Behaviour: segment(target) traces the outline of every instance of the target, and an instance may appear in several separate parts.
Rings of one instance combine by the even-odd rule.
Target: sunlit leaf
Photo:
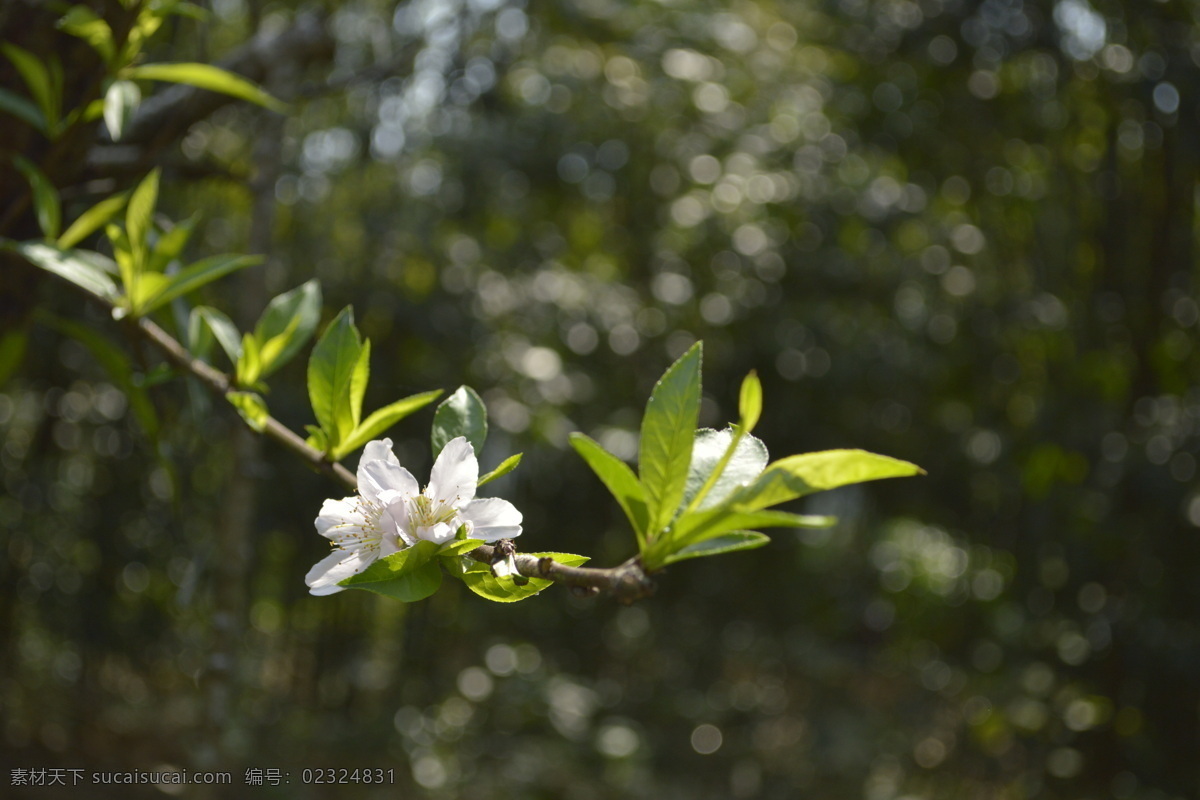
[[[254,103],[280,113],[286,113],[289,109],[288,105],[271,96],[260,87],[246,79],[209,64],[199,63],[161,63],[136,66],[125,71],[124,77],[139,80],[154,80],[185,84],[231,96]]]
[[[761,417],[763,396],[761,383],[755,371],[751,371],[744,379],[739,392],[739,426],[747,433],[752,432]]]
[[[442,390],[434,390],[402,399],[377,410],[371,414],[344,440],[334,449],[333,456],[334,460],[339,460],[373,439],[377,438],[396,423],[432,402],[442,394]],[[485,481],[481,480],[479,486]]]
[[[337,420],[338,405],[345,401],[362,346],[358,331],[355,326],[352,308],[347,305],[329,325],[314,348],[310,357],[307,373],[308,390],[312,409],[320,427],[326,432],[329,446],[336,448],[339,444]]]
[[[740,509],[751,510],[769,507],[816,492],[873,480],[922,474],[923,470],[911,463],[861,450],[848,449],[817,452],[786,457],[770,464],[753,483],[740,490],[730,499]]]
[[[649,520],[645,489],[628,465],[607,451],[599,444],[582,433],[572,433],[569,438],[571,445],[600,479],[624,511],[639,541],[639,550],[647,533]]]
[[[83,251],[75,251],[63,250],[48,244],[33,242],[7,244],[6,247],[19,253],[29,261],[40,268],[52,273],[99,297],[112,302],[120,295],[117,286],[109,275],[91,256],[102,258],[99,254],[90,254]]]
[[[98,230],[122,210],[128,198],[128,194],[123,193],[102,199],[78,217],[58,239],[57,244],[60,248],[67,249],[75,246],[88,236]]]
[[[227,400],[234,406],[250,428],[257,432],[261,432],[265,427],[266,422],[269,417],[269,412],[264,399],[258,394],[253,392],[235,391],[226,394]]]
[[[665,527],[678,509],[684,495],[701,398],[701,379],[700,375],[702,344],[698,341],[666,371],[653,390],[642,421],[639,445],[639,476],[645,491],[649,513],[648,538]]]
[[[255,328],[255,336],[264,343],[281,342],[268,360],[264,354],[263,374],[269,374],[289,362],[312,336],[319,324],[322,298],[319,281],[313,279],[296,288],[275,297],[268,304]]]
[[[770,537],[755,531],[733,531],[721,536],[688,546],[666,557],[663,562],[664,566],[686,559],[723,554],[743,550],[753,549],[764,546],[770,542]]]
[[[209,348],[205,343],[214,337],[229,359],[231,364],[237,364],[239,359],[240,339],[236,327],[223,312],[208,306],[197,306],[192,309],[189,316],[189,351],[206,358]]]
[[[111,62],[115,54],[115,50],[112,31],[107,22],[101,18],[91,9],[82,5],[74,5],[57,21],[57,27],[67,33],[82,39],[94,48],[107,63]]]
[[[235,271],[262,263],[264,257],[244,255],[220,255],[204,259],[193,264],[173,276],[168,277],[167,281],[141,304],[139,309],[140,313],[149,313],[176,298],[196,290],[209,283]],[[157,277],[157,273],[142,275],[143,279]]]
[[[471,591],[478,595],[494,602],[509,603],[526,599],[535,595],[551,585],[552,581],[534,577],[528,579],[527,583],[519,585],[510,578],[498,578],[493,574],[490,565],[462,558],[458,572],[451,569],[451,573],[462,580]],[[550,557],[566,566],[580,566],[588,561],[587,557],[561,553],[528,553],[535,557]]]
[[[412,546],[376,560],[365,570],[340,582],[342,586],[373,591],[406,602],[414,602],[425,598],[436,592],[442,582],[442,573],[437,557],[438,545],[422,540]]]
[[[748,485],[763,471],[768,461],[767,447],[755,437],[746,434],[740,440],[721,472],[696,508],[703,509],[717,505],[726,499],[740,486]],[[701,429],[696,432],[683,500],[685,505],[690,503],[724,457],[734,438],[734,431],[727,429],[720,431]]]
[[[504,459],[497,467],[481,477],[478,482],[477,486],[482,486],[513,471],[520,464],[523,454],[519,453]]]

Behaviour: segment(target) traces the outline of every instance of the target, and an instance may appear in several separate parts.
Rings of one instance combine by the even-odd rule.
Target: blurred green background
[[[329,315],[350,302],[374,348],[369,408],[430,387],[476,386],[493,416],[484,469],[523,449],[522,468],[488,488],[524,510],[523,549],[576,551],[611,566],[634,552],[622,514],[565,441],[577,429],[632,459],[641,408],[657,375],[696,338],[706,341],[704,425],[735,418],[737,382],[752,367],[762,376],[767,407],[758,433],[774,455],[858,446],[921,464],[930,475],[815,496],[805,509],[841,517],[831,531],[779,532],[764,550],[682,563],[663,574],[655,598],[631,607],[574,597],[559,586],[514,607],[487,604],[455,584],[409,607],[362,592],[309,598],[302,576],[328,550],[311,525],[322,498],[343,493],[272,446],[245,436],[235,415],[183,380],[148,388],[139,377],[105,370],[105,347],[128,348],[116,326],[59,286],[8,263],[0,319],[29,344],[0,391],[0,778],[18,797],[78,796],[79,788],[11,789],[14,768],[230,770],[237,791],[188,787],[178,796],[516,798],[1174,799],[1200,796],[1200,517],[1195,263],[1200,33],[1194,3],[988,0],[574,0],[373,0],[320,4],[212,0],[206,20],[174,20],[150,49],[153,60],[238,60],[237,65],[295,108],[286,118],[243,104],[174,109],[117,146],[96,129],[57,152],[5,116],[0,149],[46,163],[73,213],[161,165],[167,214],[200,216],[191,254],[266,252],[268,263],[208,289],[204,298],[248,325],[271,295],[319,277]],[[54,8],[19,0],[0,10],[2,38],[66,61],[68,96],[88,90],[86,46],[53,31]],[[298,361],[273,380],[271,411],[296,430],[312,421]],[[302,786],[303,768],[394,768],[396,787]],[[402,462],[423,477],[430,464],[427,410],[392,431]],[[240,787],[249,768],[289,771],[290,786]],[[3,236],[36,237],[28,214],[4,218]],[[160,790],[89,787],[88,796],[161,796]],[[5,163],[5,206],[25,190]],[[19,91],[12,65],[1,64],[0,81]]]

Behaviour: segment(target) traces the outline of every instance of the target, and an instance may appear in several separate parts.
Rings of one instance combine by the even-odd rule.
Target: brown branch
[[[564,584],[589,595],[606,594],[625,604],[649,597],[654,591],[654,584],[636,556],[613,568],[574,567],[560,563],[551,558],[513,553],[519,574],[529,578],[539,578]],[[136,320],[134,330],[162,351],[171,363],[198,379],[208,389],[222,397],[238,388],[229,376],[193,355],[177,340],[149,318],[141,317]],[[308,445],[303,439],[269,414],[260,433],[281,445],[295,456],[352,492],[357,490],[357,477],[339,463],[328,461],[322,452]],[[471,558],[490,565],[496,561],[498,545],[481,545],[469,553]],[[72,286],[111,311],[114,307],[113,303],[72,283]]]

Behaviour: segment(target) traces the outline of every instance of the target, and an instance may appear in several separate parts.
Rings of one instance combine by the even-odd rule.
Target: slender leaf
[[[123,208],[128,198],[128,193],[121,193],[101,200],[78,217],[58,239],[57,244],[60,248],[68,249],[74,246],[103,226]]]
[[[477,454],[481,452],[487,435],[487,421],[486,408],[482,400],[474,390],[464,384],[439,405],[435,413],[431,435],[432,450],[435,458],[447,443],[458,436],[465,436]]]
[[[95,295],[111,302],[117,299],[119,292],[113,280],[100,266],[83,251],[65,251],[51,245],[35,242],[7,244],[9,249],[14,250],[36,266],[54,274]]]
[[[572,433],[569,438],[571,445],[604,484],[624,511],[637,537],[641,549],[648,531],[649,517],[645,489],[628,465],[607,451],[598,443],[581,433]]]
[[[756,426],[761,416],[763,396],[761,382],[753,369],[744,379],[739,392],[739,425],[746,433],[750,433]]]
[[[754,482],[737,492],[729,501],[741,510],[761,509],[801,497],[811,493],[872,480],[923,474],[923,470],[914,464],[861,450],[847,449],[803,454],[786,457],[770,464]]]
[[[439,545],[423,540],[410,547],[377,560],[362,572],[341,581],[339,585],[373,591],[406,602],[414,602],[430,596],[441,586],[442,574],[437,556]]]
[[[28,331],[24,328],[14,328],[0,335],[0,386],[4,385],[20,366],[27,349],[28,339]]]
[[[107,22],[101,18],[91,9],[82,5],[74,5],[57,21],[57,27],[69,34],[82,39],[94,48],[107,63],[111,63],[115,54],[115,49],[112,31]]]
[[[316,418],[321,429],[326,432],[329,448],[336,448],[342,440],[338,437],[337,416],[338,406],[348,394],[353,372],[357,364],[362,346],[358,332],[354,325],[353,310],[347,305],[329,325],[314,348],[309,361],[307,375],[309,397]]]
[[[257,385],[261,374],[261,365],[260,344],[255,336],[249,332],[245,332],[242,337],[236,364],[235,378],[238,385],[248,387]]]
[[[339,430],[338,440],[342,443],[356,431],[361,420],[361,410],[366,388],[369,380],[369,361],[371,346],[370,340],[364,340],[350,378],[348,389],[342,396],[342,401],[336,406],[335,420]]]
[[[33,54],[14,44],[6,42],[0,44],[0,49],[13,64],[21,75],[45,120],[47,133],[53,135],[58,123],[59,96],[55,94],[53,77],[47,66]]]
[[[13,162],[29,183],[32,191],[34,208],[39,227],[46,239],[52,240],[57,239],[61,229],[61,209],[58,191],[44,173],[23,156],[18,155],[13,158]]]
[[[319,281],[313,279],[294,289],[279,295],[271,300],[255,327],[255,334],[261,342],[270,342],[288,332],[278,350],[270,361],[264,364],[264,374],[268,374],[291,360],[314,333],[319,322],[322,298]]]
[[[309,434],[305,441],[307,445],[320,452],[324,453],[329,450],[329,442],[328,437],[324,430],[317,426],[313,425],[306,425],[305,429]]]
[[[497,467],[486,474],[479,479],[477,486],[482,486],[513,471],[521,462],[523,456],[522,452],[504,459]]]
[[[250,428],[257,432],[261,432],[265,427],[269,414],[267,406],[261,395],[253,392],[235,391],[226,394],[226,399],[234,406]]]
[[[721,536],[691,545],[680,550],[665,558],[663,562],[663,566],[687,559],[727,553],[761,547],[769,543],[770,537],[756,531],[733,531]]]
[[[639,470],[641,482],[645,489],[649,514],[648,538],[652,537],[669,523],[679,507],[684,495],[701,397],[701,382],[700,373],[702,344],[698,341],[666,371],[655,387],[647,404],[642,423],[639,447]]]
[[[399,400],[372,413],[343,441],[333,451],[333,460],[340,460],[368,442],[378,437],[397,422],[429,404],[443,393],[440,389],[415,395]],[[485,481],[481,480],[479,486]]]
[[[125,287],[127,293],[131,298],[138,296],[137,283],[145,263],[145,256],[147,249],[147,237],[152,227],[153,215],[157,200],[160,171],[156,168],[147,175],[133,192],[126,208],[126,225],[125,232],[132,268]],[[134,309],[139,306],[135,302]]]
[[[237,364],[241,345],[236,327],[225,314],[214,308],[207,306],[197,306],[191,310],[189,317],[189,348],[193,353],[203,357],[207,356],[208,348],[202,344],[205,336],[214,337],[233,365]]]
[[[674,526],[667,534],[651,543],[643,555],[643,561],[647,569],[657,569],[669,563],[671,556],[693,545],[719,537],[731,532],[753,528],[774,528],[778,527],[811,528],[828,527],[836,522],[835,518],[827,516],[799,515],[786,512],[765,510],[751,511],[737,511],[724,506],[713,509],[686,514],[677,520]]]
[[[168,278],[166,283],[145,300],[140,309],[141,313],[150,313],[174,299],[197,289],[223,276],[240,269],[262,263],[264,257],[245,255],[220,255],[204,259],[191,265],[177,274]],[[143,275],[143,279],[157,276],[157,272]]]
[[[126,80],[117,80],[112,83],[105,94],[103,113],[105,124],[110,136],[114,142],[120,141],[141,102],[141,91],[134,82]]]
[[[482,540],[470,539],[457,539],[444,543],[440,545],[436,555],[440,557],[445,558],[464,555],[486,543]]]
[[[132,79],[153,80],[185,84],[239,98],[280,113],[288,112],[289,106],[275,98],[250,81],[209,64],[197,63],[163,63],[142,65],[126,70],[125,77]]]
[[[0,110],[13,116],[25,122],[48,138],[50,133],[47,121],[41,110],[33,103],[27,99],[8,90],[0,88]]]
[[[145,263],[146,271],[164,272],[172,262],[179,260],[193,231],[197,217],[193,216],[175,225],[160,235],[157,240]]]

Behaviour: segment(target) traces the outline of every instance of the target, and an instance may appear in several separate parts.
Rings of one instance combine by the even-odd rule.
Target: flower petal
[[[430,481],[425,494],[434,500],[460,509],[474,497],[479,478],[478,461],[471,445],[465,437],[457,437],[446,444],[432,468]]]
[[[359,509],[357,497],[348,497],[343,499],[328,499],[324,501],[319,515],[315,521],[316,530],[320,535],[337,542],[349,534],[361,531],[368,522]]]
[[[360,470],[364,464],[373,461],[385,461],[399,466],[399,459],[394,455],[392,440],[389,438],[378,440],[373,440],[366,445],[360,459],[359,466]]]
[[[390,461],[380,460],[360,463],[358,474],[359,491],[364,497],[373,502],[380,502],[380,494],[391,489],[407,495],[415,495],[419,490],[419,484],[409,471],[401,466],[394,458]]]
[[[389,497],[385,495],[384,501],[387,505],[381,515],[380,526],[384,533],[383,542],[383,555],[388,555],[398,550],[416,543],[416,535],[410,531],[410,524],[407,506],[402,496],[397,493]]]
[[[379,556],[376,548],[364,549],[357,551],[350,551],[338,549],[312,567],[305,577],[305,581],[313,595],[326,595],[342,591],[345,587],[336,585],[341,581],[366,569]]]
[[[523,516],[519,510],[509,501],[499,498],[473,499],[461,512],[462,518],[472,526],[471,538],[481,539],[487,542],[493,542],[503,538],[513,538],[520,535]]]

